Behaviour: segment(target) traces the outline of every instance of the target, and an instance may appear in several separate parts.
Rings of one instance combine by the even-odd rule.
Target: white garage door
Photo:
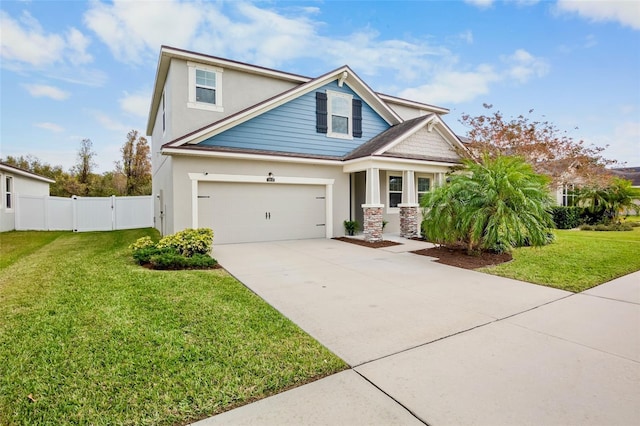
[[[212,228],[214,232],[214,244],[219,244],[297,239],[325,238],[325,185],[306,185],[199,182],[198,194],[199,226]]]

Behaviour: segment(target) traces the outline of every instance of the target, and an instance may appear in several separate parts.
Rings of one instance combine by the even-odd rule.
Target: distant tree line
[[[93,142],[89,139],[83,139],[78,150],[76,162],[67,172],[59,165],[53,166],[32,155],[17,156],[8,156],[0,160],[4,163],[55,180],[55,183],[50,185],[50,195],[63,197],[78,196],[120,196],[151,195],[151,169],[150,148],[146,139],[135,130],[131,130],[127,135],[124,143],[120,150],[122,156],[120,161],[115,162],[114,170],[99,174],[94,172],[96,166],[95,159],[97,154],[93,150]]]

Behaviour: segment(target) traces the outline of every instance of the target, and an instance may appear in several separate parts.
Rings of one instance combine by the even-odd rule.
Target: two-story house
[[[442,120],[448,109],[374,92],[350,67],[345,66],[313,78],[169,47],[162,46],[160,53],[147,130],[152,139],[153,193],[156,198],[155,225],[164,235],[192,227],[211,227],[214,231],[216,244],[310,238],[328,238],[344,235],[343,220],[356,220],[362,225],[366,240],[375,241],[382,239],[382,221],[388,222],[384,232],[399,232],[407,238],[418,234],[420,216],[418,201],[420,196],[443,181],[445,173],[460,162],[460,151],[465,149],[458,138]]]

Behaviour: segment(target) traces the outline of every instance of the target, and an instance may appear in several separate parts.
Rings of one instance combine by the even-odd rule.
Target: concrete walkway
[[[442,265],[405,251],[421,248],[418,242],[384,249],[371,249],[327,239],[217,246],[213,255],[237,278],[348,363],[353,369],[196,423],[200,426],[223,424],[430,424],[478,424],[623,425],[640,424],[640,273],[632,274],[577,295],[567,292]]]

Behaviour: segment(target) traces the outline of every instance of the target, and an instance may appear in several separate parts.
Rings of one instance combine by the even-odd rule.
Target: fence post
[[[72,222],[73,232],[78,232],[77,217],[77,198],[79,198],[75,195],[71,196],[72,202],[72,218],[73,218]]]
[[[111,198],[111,229],[112,231],[117,229],[116,222],[116,199],[115,195],[113,195],[109,198]]]

